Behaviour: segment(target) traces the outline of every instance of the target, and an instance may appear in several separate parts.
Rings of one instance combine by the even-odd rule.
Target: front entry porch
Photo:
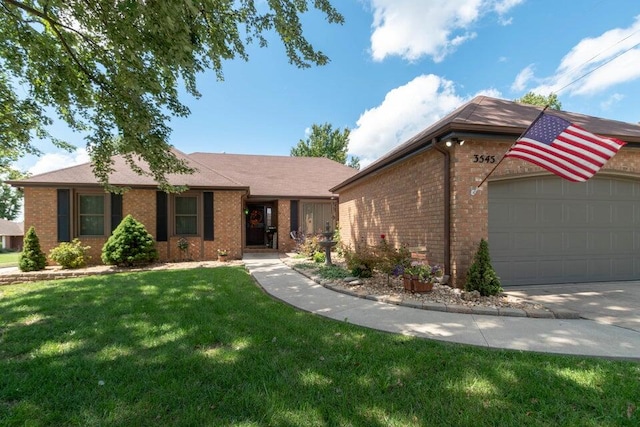
[[[277,251],[278,247],[277,228],[277,203],[273,202],[263,202],[259,203],[248,203],[244,209],[245,217],[245,251],[264,250]]]

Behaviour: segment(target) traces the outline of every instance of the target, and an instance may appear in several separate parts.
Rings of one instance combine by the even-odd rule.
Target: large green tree
[[[517,102],[532,105],[544,107],[549,106],[550,109],[558,110],[562,110],[562,105],[557,95],[552,93],[547,96],[541,95],[533,92],[529,92],[520,98],[515,100]]]
[[[359,158],[347,155],[348,148],[350,129],[345,127],[344,129],[333,129],[332,125],[327,122],[321,125],[313,124],[306,140],[299,140],[298,144],[290,150],[290,156],[325,157],[357,169],[360,169]]]
[[[23,194],[22,189],[14,188],[3,182],[0,182],[0,218],[1,218],[13,221],[18,217],[21,209]],[[17,170],[9,169],[4,173],[0,173],[0,177],[4,176],[8,180],[17,180],[26,176]]]
[[[58,146],[69,149],[69,145],[49,134],[48,127],[54,118],[63,119],[73,130],[84,132],[95,175],[106,185],[111,165],[110,156],[123,154],[135,170],[137,157],[149,164],[149,172],[160,185],[168,189],[165,174],[191,172],[186,164],[178,160],[170,151],[168,122],[172,116],[185,117],[191,112],[178,98],[179,87],[197,98],[196,76],[211,68],[219,79],[223,79],[223,61],[235,58],[248,59],[246,46],[253,42],[266,47],[268,34],[278,34],[290,62],[300,68],[326,64],[329,60],[325,54],[315,49],[303,34],[301,16],[311,7],[321,11],[329,23],[343,23],[343,16],[326,0],[269,0],[265,2],[250,0],[150,0],[140,1],[118,0],[0,0],[0,150],[9,152],[14,157],[39,152],[33,141],[37,138],[49,138]]]

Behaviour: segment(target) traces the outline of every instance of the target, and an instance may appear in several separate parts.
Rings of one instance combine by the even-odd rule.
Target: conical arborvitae
[[[41,249],[40,243],[34,227],[31,226],[24,237],[23,246],[23,250],[19,259],[19,266],[20,270],[26,272],[43,270],[46,265],[46,256]]]
[[[489,253],[488,243],[483,239],[481,239],[478,250],[475,255],[473,263],[468,272],[465,287],[465,291],[477,291],[483,296],[497,295],[503,291],[500,280],[492,266]]]

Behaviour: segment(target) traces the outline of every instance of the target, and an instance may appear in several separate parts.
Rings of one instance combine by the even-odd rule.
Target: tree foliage
[[[179,87],[197,98],[196,75],[212,68],[219,79],[223,78],[223,61],[238,58],[248,60],[246,46],[254,42],[266,47],[268,33],[278,34],[290,63],[300,68],[326,64],[329,60],[325,54],[315,49],[303,35],[301,16],[312,7],[322,12],[329,23],[343,23],[343,16],[326,0],[270,0],[264,4],[250,0],[226,1],[198,0],[171,1],[77,0],[0,0],[0,152],[16,157],[40,152],[33,142],[35,137],[50,139],[60,147],[71,149],[70,145],[50,135],[47,126],[56,118],[63,120],[72,130],[84,132],[95,175],[106,185],[112,164],[110,157],[121,153],[135,170],[138,158],[149,165],[149,174],[162,186],[167,186],[166,174],[192,171],[170,151],[168,122],[172,116],[185,117],[191,112],[178,98]]]
[[[325,157],[340,163],[345,164],[356,169],[360,168],[358,157],[349,157],[347,153],[349,140],[350,128],[338,129],[333,129],[332,124],[326,123],[321,125],[313,124],[309,135],[306,140],[299,140],[298,144],[290,150],[291,156],[321,157]]]
[[[552,93],[547,96],[540,95],[533,92],[528,92],[523,96],[515,101],[520,103],[538,106],[545,107],[548,105],[550,109],[558,110],[562,110],[562,104],[557,95]]]
[[[46,265],[46,256],[42,250],[40,244],[38,237],[33,226],[31,226],[25,235],[23,243],[23,250],[19,258],[19,269],[26,272],[43,270]]]
[[[499,278],[496,273],[491,264],[487,240],[481,239],[478,249],[475,255],[474,260],[468,272],[465,287],[465,291],[477,291],[483,296],[487,296],[496,295],[503,291]]]
[[[18,188],[14,188],[3,182],[0,182],[0,218],[1,218],[13,221],[18,217],[21,209],[21,204],[23,197],[23,191]],[[7,168],[7,172],[4,173],[0,172],[0,176],[4,176],[5,180],[13,180],[25,177],[25,175],[18,171],[13,169]]]

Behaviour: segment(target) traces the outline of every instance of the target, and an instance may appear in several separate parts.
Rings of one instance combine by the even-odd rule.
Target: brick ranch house
[[[189,241],[188,258],[199,260],[216,260],[218,249],[226,249],[231,258],[241,258],[244,252],[254,250],[291,251],[295,244],[290,231],[318,232],[328,222],[334,227],[337,214],[337,196],[327,190],[356,173],[354,169],[325,158],[199,153],[185,154],[175,150],[176,155],[198,171],[192,175],[176,175],[168,177],[171,184],[188,186],[188,191],[176,195],[158,191],[157,185],[151,178],[134,173],[120,157],[115,158],[115,171],[110,176],[110,184],[130,188],[122,195],[108,193],[97,183],[89,163],[41,174],[9,183],[24,190],[24,227],[34,226],[39,237],[42,249],[46,253],[61,242],[79,238],[83,244],[90,246],[91,263],[100,263],[101,248],[122,218],[128,214],[139,220],[154,237],[162,261],[185,259],[185,254],[178,249],[178,242],[182,237]]]
[[[455,286],[463,287],[466,274],[481,238],[488,239],[493,264],[504,285],[539,284],[585,281],[640,280],[640,126],[567,112],[552,112],[591,132],[620,139],[628,143],[587,183],[573,183],[563,180],[528,162],[511,158],[506,159],[474,196],[470,191],[494,168],[509,148],[539,114],[540,108],[480,95],[330,190],[339,194],[339,219],[343,242],[351,245],[362,240],[375,245],[383,233],[392,245],[426,246],[428,261],[445,265]]]

